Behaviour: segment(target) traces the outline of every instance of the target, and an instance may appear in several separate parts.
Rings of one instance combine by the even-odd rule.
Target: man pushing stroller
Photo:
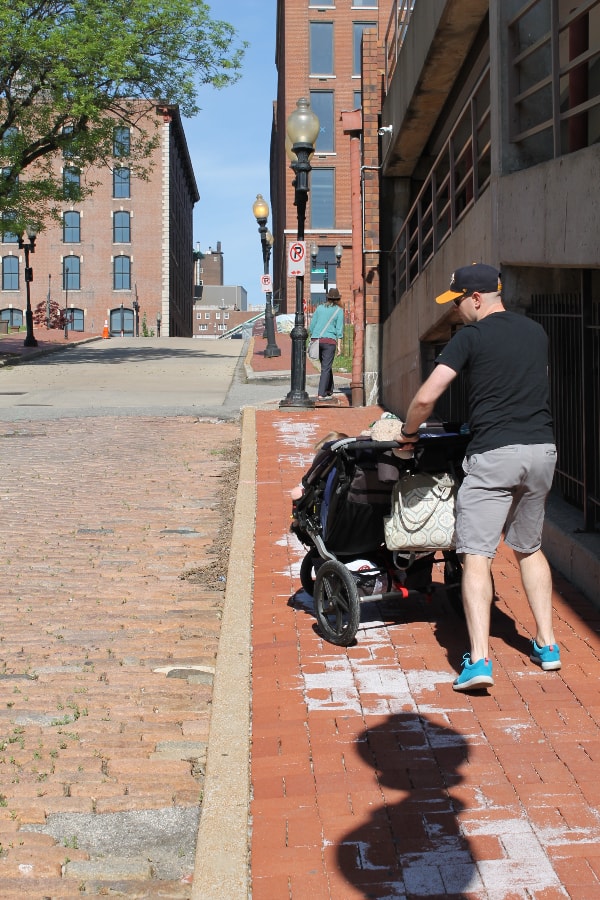
[[[457,692],[494,685],[488,645],[493,594],[491,564],[502,536],[515,553],[527,598],[537,626],[529,658],[544,670],[556,670],[562,667],[553,629],[551,572],[541,548],[545,504],[552,482],[556,460],[547,371],[547,336],[539,323],[504,308],[499,271],[488,265],[475,264],[457,269],[452,276],[449,290],[435,299],[438,304],[453,302],[465,327],[456,333],[436,360],[436,368],[417,392],[408,408],[400,439],[408,446],[419,439],[418,426],[430,416],[437,400],[461,371],[468,373],[471,438],[464,463],[465,477],[458,494],[456,528],[457,552],[463,556],[462,594],[471,647],[464,657],[462,671],[452,685]]]

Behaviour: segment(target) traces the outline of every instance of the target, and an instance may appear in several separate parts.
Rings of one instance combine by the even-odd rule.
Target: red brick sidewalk
[[[499,600],[493,614],[491,646],[496,683],[489,693],[462,695],[450,687],[468,643],[464,624],[451,612],[441,586],[431,603],[411,599],[390,611],[364,601],[356,645],[347,649],[329,645],[316,633],[310,598],[300,591],[299,568],[305,550],[289,532],[290,492],[310,463],[314,442],[332,427],[353,434],[377,416],[373,409],[257,412],[258,471],[253,638],[252,853],[252,893],[254,900],[338,900],[429,897],[556,900],[562,897],[584,900],[600,897],[600,784],[599,614],[573,587],[556,575],[554,601],[564,667],[557,673],[544,673],[528,661],[531,618],[512,557],[503,547],[493,567]]]
[[[37,347],[24,347],[25,332],[21,331],[7,335],[0,334],[0,361],[18,357],[26,357],[62,347],[90,340],[99,336],[69,330],[67,339],[64,335],[64,329],[52,329],[48,330],[44,327],[35,327],[34,328],[34,335],[37,342]]]

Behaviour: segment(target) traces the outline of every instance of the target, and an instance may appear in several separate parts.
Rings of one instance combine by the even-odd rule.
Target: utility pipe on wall
[[[362,251],[363,241],[361,187],[361,149],[362,115],[360,109],[341,113],[344,133],[350,134],[351,215],[352,233],[352,281],[354,320],[354,338],[351,385],[352,407],[364,406],[364,350],[365,316],[363,278],[363,260]]]

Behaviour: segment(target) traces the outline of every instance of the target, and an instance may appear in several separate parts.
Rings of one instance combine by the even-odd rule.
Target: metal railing
[[[560,294],[539,294],[533,296],[528,315],[542,324],[549,337],[549,370],[551,398],[558,457],[554,487],[567,501],[583,511],[584,531],[600,527],[600,386],[597,374],[600,370],[600,296],[592,297],[590,272],[582,272],[582,291]]]
[[[491,169],[490,103],[489,62],[475,85],[472,93],[428,175],[395,240],[389,255],[389,294],[391,305],[395,305],[418,277],[446,238],[451,234],[489,185]]]
[[[508,23],[509,69],[509,87],[511,108],[510,137],[512,142],[527,145],[532,165],[545,159],[555,158],[592,143],[599,137],[588,133],[589,113],[600,107],[600,48],[597,44],[597,33],[600,8],[600,0],[583,0],[559,22],[559,0],[529,0]]]
[[[388,91],[409,22],[416,0],[394,0],[385,36],[385,90]]]

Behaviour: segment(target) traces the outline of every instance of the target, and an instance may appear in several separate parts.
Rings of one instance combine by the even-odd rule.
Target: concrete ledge
[[[582,513],[557,497],[550,495],[547,506],[543,537],[543,549],[550,563],[586,596],[595,606],[600,607],[600,536],[599,532],[589,533],[581,531]]]
[[[250,717],[250,678],[251,616],[256,499],[256,437],[255,408],[248,407],[243,410],[240,473],[234,517],[224,608],[215,675],[204,794],[197,841],[194,879],[191,900],[247,900],[249,892]]]

